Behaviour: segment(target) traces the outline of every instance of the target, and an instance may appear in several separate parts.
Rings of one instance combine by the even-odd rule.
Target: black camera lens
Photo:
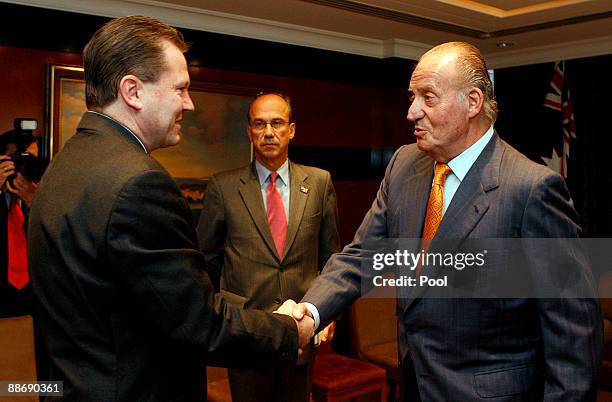
[[[28,152],[14,153],[11,157],[15,165],[15,171],[20,173],[29,180],[35,182],[39,182],[49,163],[48,159],[35,156]],[[15,176],[14,175],[9,178],[12,184],[11,178]]]

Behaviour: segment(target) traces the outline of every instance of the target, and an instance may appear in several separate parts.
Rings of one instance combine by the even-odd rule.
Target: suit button
[[[281,300],[280,298],[276,298],[275,301],[275,303],[279,305],[281,304]]]

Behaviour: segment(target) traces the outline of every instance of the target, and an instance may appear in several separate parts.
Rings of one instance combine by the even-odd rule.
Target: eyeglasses
[[[289,123],[281,119],[274,119],[270,121],[261,120],[259,119],[251,121],[250,126],[253,131],[261,132],[265,130],[269,124],[274,132],[282,129]]]

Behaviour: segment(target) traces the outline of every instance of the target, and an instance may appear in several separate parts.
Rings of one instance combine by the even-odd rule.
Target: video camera
[[[39,182],[49,163],[49,159],[36,156],[26,151],[29,146],[36,140],[32,133],[37,127],[37,119],[32,119],[18,118],[14,120],[14,129],[6,132],[0,135],[0,154],[7,154],[7,152],[12,152],[10,156],[15,165],[15,170],[20,173],[29,180],[35,182]],[[8,178],[11,183],[15,176],[14,175]],[[14,150],[10,145],[12,144],[14,145]]]

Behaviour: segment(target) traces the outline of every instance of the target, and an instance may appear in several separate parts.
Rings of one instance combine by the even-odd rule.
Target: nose
[[[408,121],[414,122],[422,118],[423,117],[423,113],[420,101],[415,98],[410,106],[408,110],[407,117]]]
[[[264,130],[264,134],[266,137],[270,137],[273,136],[273,132],[272,127],[270,122],[267,122]]]
[[[185,92],[185,94],[183,102],[183,110],[186,111],[191,111],[195,110],[195,107],[193,102],[188,92]]]

